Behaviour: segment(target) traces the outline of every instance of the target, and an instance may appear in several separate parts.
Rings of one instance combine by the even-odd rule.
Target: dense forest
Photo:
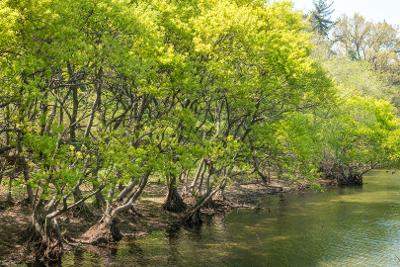
[[[375,168],[395,168],[400,160],[400,94],[400,37],[398,28],[386,22],[371,22],[358,14],[332,19],[333,6],[327,1],[316,1],[314,10],[308,14],[297,12],[289,1],[267,2],[260,0],[78,0],[48,1],[0,0],[0,181],[2,190],[9,203],[21,203],[30,208],[29,224],[24,233],[27,246],[37,259],[60,260],[66,242],[62,225],[66,217],[96,218],[81,238],[83,243],[98,244],[119,241],[122,237],[117,219],[119,215],[133,208],[149,184],[156,184],[167,192],[161,210],[173,215],[174,219],[189,226],[201,224],[201,209],[223,195],[225,189],[235,182],[258,180],[268,184],[272,178],[305,181],[314,189],[320,189],[319,178],[329,179],[339,185],[360,185],[364,174]]]

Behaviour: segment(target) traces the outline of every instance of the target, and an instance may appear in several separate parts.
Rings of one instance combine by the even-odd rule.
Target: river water
[[[108,252],[108,256],[100,257],[94,253],[86,252],[68,254],[64,257],[63,266],[225,266],[255,267],[264,266],[400,266],[400,175],[377,171],[365,176],[365,185],[361,188],[346,188],[332,189],[322,193],[314,192],[269,196],[261,201],[260,210],[236,210],[224,216],[216,216],[206,222],[200,230],[160,231],[134,241],[122,242],[116,250]]]

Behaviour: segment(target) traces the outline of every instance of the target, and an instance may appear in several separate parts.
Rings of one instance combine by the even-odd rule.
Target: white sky
[[[358,13],[362,15],[371,20],[377,21],[381,21],[385,20],[392,24],[400,25],[400,0],[333,0],[334,4],[333,7],[335,10],[334,17],[337,17],[343,14],[351,15],[355,13]],[[312,0],[292,0],[295,4],[296,9],[308,11],[313,7]]]

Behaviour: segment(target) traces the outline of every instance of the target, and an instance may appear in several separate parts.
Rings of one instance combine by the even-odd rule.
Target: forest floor
[[[27,227],[30,215],[28,206],[18,196],[15,192],[12,204],[6,201],[6,192],[5,188],[0,186],[0,266],[8,266],[14,263],[32,261],[22,238],[24,231]],[[174,218],[173,214],[163,211],[162,206],[167,192],[165,187],[155,183],[150,183],[142,197],[135,205],[134,208],[119,216],[119,224],[121,231],[126,238],[133,238],[144,235],[155,230],[167,229],[174,225]],[[202,216],[208,216],[218,213],[223,213],[235,208],[257,209],[257,203],[263,197],[273,194],[307,191],[310,185],[306,183],[292,182],[285,180],[272,179],[268,184],[259,181],[233,184],[226,188],[224,192],[224,199],[219,198],[214,202],[217,204],[212,207],[206,207],[201,210]],[[77,218],[69,214],[63,217],[61,224],[64,231],[66,240],[76,240],[100,218],[101,212],[94,208],[90,210],[92,214]],[[320,180],[319,183],[324,187],[332,185],[328,180]],[[96,247],[90,248],[96,250]]]

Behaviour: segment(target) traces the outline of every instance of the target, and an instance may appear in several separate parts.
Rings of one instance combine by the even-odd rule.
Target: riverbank
[[[136,204],[134,208],[120,215],[118,218],[120,228],[125,238],[134,238],[145,235],[156,230],[172,229],[179,226],[177,223],[177,216],[162,209],[166,193],[164,187],[156,183],[149,184],[149,185],[140,201]],[[268,195],[285,193],[283,194],[306,191],[310,190],[310,184],[305,182],[293,182],[286,180],[273,179],[267,184],[258,181],[232,184],[224,190],[223,196],[217,195],[214,200],[212,206],[208,205],[200,210],[203,217],[211,216],[217,213],[224,213],[234,209],[242,208],[249,209],[258,209],[258,204],[259,200]],[[15,196],[12,203],[6,201],[6,193],[4,188],[0,188],[0,223],[1,227],[0,236],[0,264],[5,265],[9,265],[21,262],[30,262],[34,260],[27,250],[22,237],[29,221],[29,207],[25,205],[22,199],[18,199],[18,195]],[[77,218],[69,214],[62,217],[60,222],[66,234],[64,234],[66,250],[71,250],[83,246],[92,251],[96,251],[97,247],[81,244],[78,241],[80,236],[96,222],[100,219],[101,214],[97,209],[92,209],[91,214],[82,218]],[[321,180],[317,182],[323,187],[332,186],[332,182],[325,180]],[[184,199],[188,204],[192,201],[189,197]],[[109,247],[115,246],[110,243]]]
[[[98,254],[86,250],[67,253],[63,259],[63,265],[92,267],[107,266],[135,266],[139,267],[158,266],[194,267],[213,266],[218,267],[233,266],[254,267],[277,266],[329,266],[333,267],[354,266],[399,266],[399,261],[395,256],[400,256],[399,227],[400,198],[398,193],[400,184],[399,175],[378,171],[374,171],[364,176],[364,185],[360,187],[332,187],[321,192],[309,191],[270,195],[259,200],[257,210],[236,209],[224,215],[217,215],[206,219],[201,229],[182,229],[172,232],[163,230],[132,240],[125,240],[119,243],[115,250],[108,250],[108,254]]]

